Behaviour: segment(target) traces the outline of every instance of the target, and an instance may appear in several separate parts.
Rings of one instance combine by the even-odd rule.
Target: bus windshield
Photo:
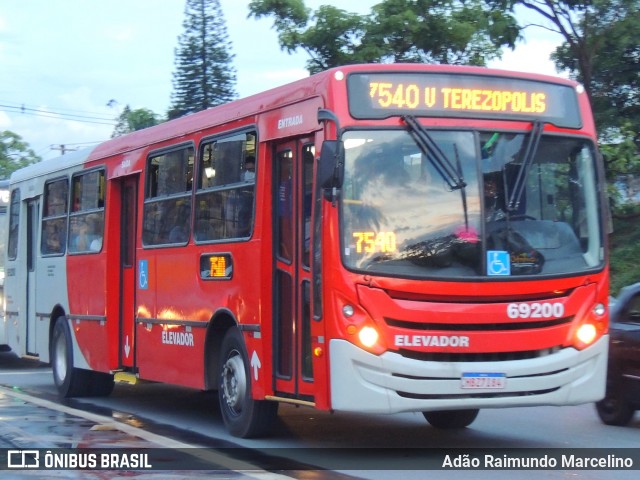
[[[541,127],[530,132],[427,130],[413,125],[407,130],[354,130],[345,132],[345,175],[340,203],[343,260],[348,269],[383,275],[420,278],[499,277],[575,274],[603,266],[602,233],[598,202],[596,162],[593,144],[584,138],[541,135]],[[426,149],[419,138],[432,145]]]

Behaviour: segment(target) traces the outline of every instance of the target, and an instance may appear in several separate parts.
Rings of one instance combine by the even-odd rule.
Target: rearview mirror
[[[325,140],[322,145],[318,166],[318,183],[325,192],[325,196],[341,188],[344,176],[344,146],[342,141],[334,140]]]

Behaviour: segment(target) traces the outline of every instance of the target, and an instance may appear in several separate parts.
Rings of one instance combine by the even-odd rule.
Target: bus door
[[[274,256],[275,260],[274,297],[274,378],[276,395],[306,401],[313,401],[313,384],[314,378],[312,362],[311,325],[311,310],[310,306],[311,292],[310,245],[313,160],[314,156],[313,137],[280,143],[275,146],[274,179]]]
[[[120,364],[125,367],[135,367],[135,293],[137,288],[136,267],[136,236],[138,187],[139,175],[129,176],[120,180],[121,184],[120,241],[121,245],[120,252],[120,300]]]
[[[36,311],[36,280],[37,276],[36,265],[36,257],[38,250],[39,210],[40,199],[36,198],[27,201],[27,220],[26,225],[27,229],[26,242],[26,277],[27,281],[26,290],[27,294],[26,299],[26,353],[29,354],[37,355],[37,333],[38,317]]]

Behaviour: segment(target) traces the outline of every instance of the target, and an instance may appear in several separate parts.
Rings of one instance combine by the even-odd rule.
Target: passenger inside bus
[[[244,163],[243,180],[246,182],[251,182],[255,181],[255,157],[251,156],[247,156]]]
[[[484,197],[485,215],[487,221],[494,221],[504,219],[506,216],[505,209],[504,188],[502,188],[502,180],[499,173],[485,173],[483,178],[484,186]]]
[[[87,248],[86,235],[87,226],[84,218],[82,217],[75,216],[70,218],[70,235],[69,248],[70,252],[75,252],[83,250]]]
[[[65,236],[63,230],[63,220],[61,219],[52,220],[46,221],[42,244],[42,253],[46,255],[49,254],[60,254],[64,252],[65,248]]]
[[[184,243],[188,241],[190,233],[190,207],[181,204],[177,209],[177,213],[171,222],[175,224],[169,233],[169,243]]]
[[[87,215],[85,216],[76,216],[71,218],[70,223],[70,239],[69,248],[70,252],[76,252],[99,251],[102,245],[102,222],[99,216],[95,215]]]
[[[227,238],[240,237],[248,236],[251,230],[253,215],[253,187],[249,188],[242,188],[229,191],[225,204],[225,208],[224,212],[226,223],[226,228]]]
[[[103,237],[103,225],[102,218],[99,216],[94,214],[87,216],[87,220],[90,234],[88,235],[91,240],[89,244],[89,250],[94,252],[98,252],[102,249]]]

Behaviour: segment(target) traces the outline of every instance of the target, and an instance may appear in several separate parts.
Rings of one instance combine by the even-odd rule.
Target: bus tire
[[[453,410],[437,411],[423,412],[424,417],[433,427],[441,429],[459,429],[467,427],[475,420],[479,413],[479,409],[469,409],[465,410]]]
[[[277,417],[277,402],[255,400],[252,398],[250,372],[250,367],[245,345],[240,331],[236,328],[231,328],[226,333],[222,342],[218,376],[218,397],[223,421],[228,432],[236,437],[249,438],[264,436],[269,433]]]
[[[58,318],[54,326],[51,342],[50,355],[54,380],[60,396],[64,398],[93,396],[93,397],[110,395],[114,387],[114,376],[107,373],[86,370],[73,367],[73,351],[71,335],[66,317],[62,316]]]
[[[80,396],[85,388],[85,376],[82,370],[73,367],[73,354],[72,339],[66,316],[61,316],[56,320],[53,331],[51,340],[50,353],[51,363],[54,381],[60,396],[66,398]]]

